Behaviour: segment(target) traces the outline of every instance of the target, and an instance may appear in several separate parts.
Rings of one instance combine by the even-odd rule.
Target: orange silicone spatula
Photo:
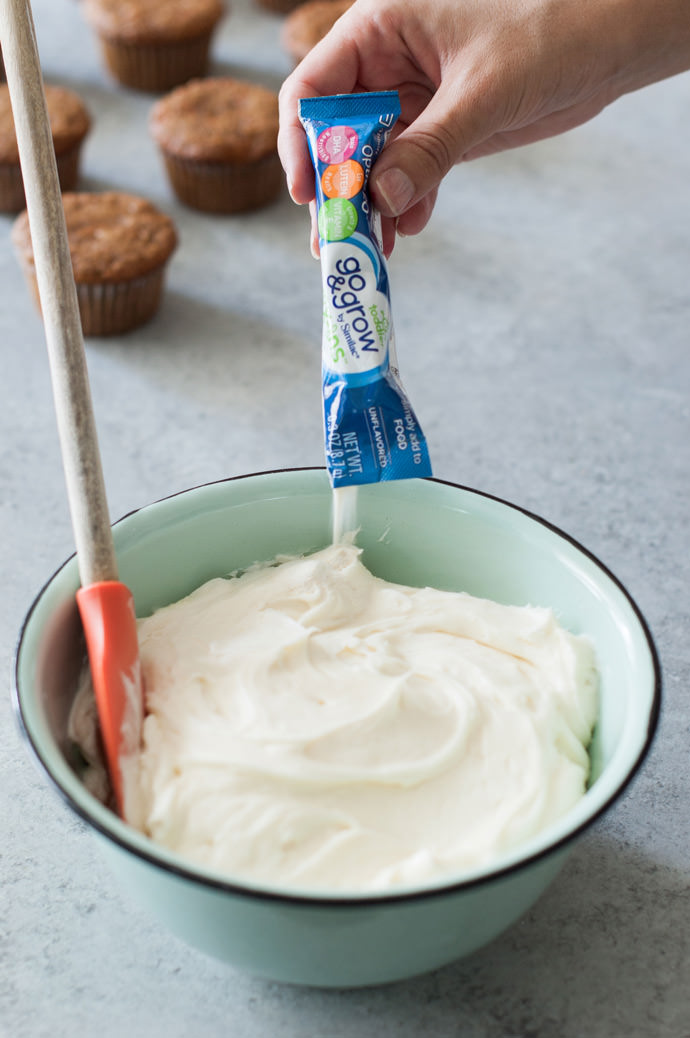
[[[77,599],[84,629],[107,765],[120,814],[123,806],[123,761],[139,744],[143,701],[135,615],[132,594],[119,580],[91,399],[83,338],[52,139],[29,0],[0,0],[0,37],[19,150],[42,314],[45,328],[60,443],[77,554],[81,586]]]

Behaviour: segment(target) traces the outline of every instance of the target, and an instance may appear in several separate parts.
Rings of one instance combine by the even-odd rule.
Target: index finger
[[[303,98],[353,92],[357,84],[359,61],[357,49],[348,31],[349,10],[338,21],[326,36],[313,48],[284,82],[279,93],[279,120],[278,151],[285,172],[290,193],[295,202],[305,205],[315,197],[314,174],[304,130],[299,120],[298,101]]]

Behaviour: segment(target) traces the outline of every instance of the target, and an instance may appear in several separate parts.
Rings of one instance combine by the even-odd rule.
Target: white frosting
[[[126,818],[160,843],[194,861],[236,876],[318,890],[379,890],[462,872],[520,844],[566,811],[584,792],[589,766],[587,749],[596,715],[597,687],[592,644],[561,629],[549,609],[505,606],[461,594],[393,585],[369,574],[352,545],[335,545],[308,557],[252,569],[238,578],[212,580],[183,600],[138,623],[147,708],[139,767],[128,782]]]

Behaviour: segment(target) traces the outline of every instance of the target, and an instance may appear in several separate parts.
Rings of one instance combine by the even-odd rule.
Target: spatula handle
[[[99,581],[117,579],[117,570],[89,384],[83,338],[52,139],[29,0],[0,0],[0,38],[15,125],[36,269],[37,281],[47,343],[59,436],[81,581],[86,586]]]

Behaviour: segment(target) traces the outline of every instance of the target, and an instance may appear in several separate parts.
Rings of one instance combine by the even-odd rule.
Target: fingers
[[[308,150],[305,132],[299,120],[298,101],[303,98],[353,92],[357,84],[358,60],[356,46],[341,25],[347,18],[347,11],[326,37],[307,55],[283,84],[279,93],[279,120],[278,151],[286,176],[289,191],[295,203],[306,204],[312,200],[315,193],[313,168]]]
[[[437,198],[437,188],[431,191],[395,220],[398,234],[403,237],[416,235],[425,228],[431,216]]]
[[[417,233],[427,222],[434,204],[439,184],[452,166],[463,159],[470,148],[477,148],[485,136],[478,128],[476,112],[458,89],[442,85],[416,120],[387,146],[372,171],[371,184],[373,200],[383,214],[392,217],[404,218],[399,225],[400,233]],[[485,132],[493,133],[493,126],[489,124],[482,127]]]
[[[310,250],[312,255],[315,259],[319,258],[320,254],[319,235],[317,219],[317,207],[316,200],[312,199],[309,203],[310,225]]]
[[[432,212],[439,183],[453,164],[460,159],[469,142],[476,143],[468,132],[467,120],[458,103],[458,92],[442,81],[437,90],[427,74],[406,62],[403,76],[398,65],[392,79],[399,85],[404,111],[401,120],[402,132],[389,143],[373,169],[370,183],[373,201],[384,218],[384,253],[392,252],[396,225],[401,234],[416,234],[426,225]],[[361,90],[360,79],[372,65],[372,49],[378,53],[378,67],[384,59],[379,47],[373,47],[374,31],[364,32],[353,8],[342,16],[328,35],[307,56],[285,81],[280,92],[280,125],[278,148],[292,198],[299,204],[311,203],[315,195],[314,172],[305,134],[298,115],[298,103],[301,98]],[[319,255],[313,215],[310,245],[314,254]],[[372,86],[368,78],[365,89]],[[392,61],[388,51],[385,60]]]
[[[384,255],[388,258],[393,251],[396,235],[397,220],[387,217],[381,217],[381,244]],[[320,250],[316,200],[312,199],[309,203],[310,225],[309,243],[312,256],[316,259],[320,259]],[[413,230],[408,233],[418,233]],[[423,223],[426,223],[427,216]]]
[[[393,250],[396,238],[397,220],[387,217],[381,217],[381,244],[382,250],[386,258],[389,258]]]
[[[390,201],[376,187],[373,180],[391,145],[387,145],[372,172],[372,197],[382,216],[383,250],[387,257],[392,252],[396,231],[405,236],[418,234],[429,221],[437,197],[437,184],[424,193],[414,186],[401,204],[391,206]],[[282,151],[281,158],[287,175],[292,197],[299,204],[310,204],[310,248],[313,255],[318,258],[319,250],[316,217],[314,169],[307,145],[303,127],[298,121],[293,134],[286,125],[282,131]],[[396,207],[401,214],[398,219]],[[417,183],[424,183],[421,177]],[[396,176],[395,167],[392,172]]]
[[[286,114],[281,114],[278,141],[279,156],[285,172],[288,189],[293,200],[298,204],[305,204],[311,201],[315,194],[314,175],[304,131],[298,120],[296,125],[287,111],[292,111],[292,99],[284,101]]]

